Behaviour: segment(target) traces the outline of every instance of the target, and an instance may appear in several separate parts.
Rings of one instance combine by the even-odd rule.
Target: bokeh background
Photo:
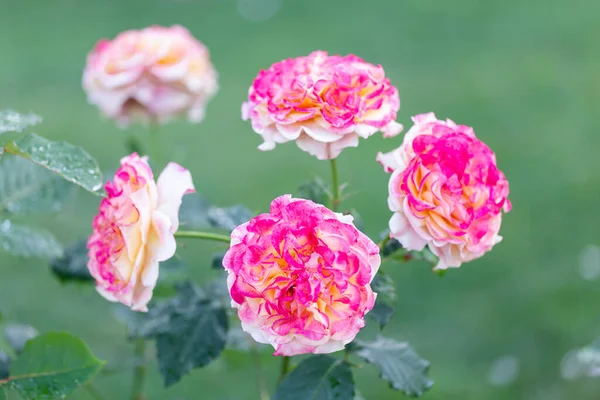
[[[209,106],[206,119],[200,126],[177,121],[161,128],[160,135],[165,153],[192,171],[198,191],[212,203],[225,206],[243,202],[258,211],[266,210],[272,198],[284,193],[297,193],[298,184],[317,175],[329,179],[328,166],[289,144],[263,154],[255,149],[261,140],[240,117],[240,106],[256,73],[276,61],[320,49],[335,53],[354,53],[375,64],[381,64],[400,91],[402,106],[397,119],[408,126],[411,115],[429,111],[475,127],[476,134],[490,145],[510,182],[513,211],[503,220],[503,242],[483,258],[438,278],[422,263],[384,265],[396,280],[399,294],[398,312],[384,333],[409,342],[432,363],[431,375],[437,383],[425,398],[434,400],[525,399],[529,400],[598,399],[600,381],[565,379],[561,370],[562,357],[573,348],[587,344],[600,334],[598,307],[600,300],[600,214],[600,134],[596,120],[600,106],[600,3],[596,0],[515,0],[493,1],[467,0],[75,0],[0,0],[0,107],[40,113],[45,119],[35,132],[54,139],[63,139],[85,147],[106,170],[114,169],[125,150],[125,133],[87,104],[80,82],[86,54],[100,37],[114,37],[120,31],[155,24],[183,24],[208,46],[220,77],[220,92]],[[0,259],[0,310],[5,318],[32,324],[41,331],[65,330],[85,338],[97,355],[125,373],[100,375],[97,385],[108,400],[129,399],[132,345],[125,341],[126,326],[115,317],[114,308],[88,287],[59,284],[44,262],[18,259],[3,254]],[[166,392],[155,366],[150,367],[146,393],[149,400],[216,399],[258,399],[258,388],[248,355],[230,351],[206,369],[196,370]],[[394,149],[402,139],[383,140],[376,135],[338,157],[340,173],[353,195],[343,206],[357,208],[363,219],[367,233],[374,237],[387,226],[386,176],[374,159],[376,151]],[[81,191],[62,214],[35,221],[51,228],[65,245],[88,235],[98,199]],[[186,242],[179,251],[197,283],[218,275],[208,266],[214,245]],[[378,379],[374,370],[366,367],[356,371],[358,386],[367,400],[394,399],[403,397]],[[279,364],[265,348],[261,354],[269,381],[274,383]],[[142,126],[131,130],[142,138],[149,137]],[[72,398],[90,399],[82,390]]]

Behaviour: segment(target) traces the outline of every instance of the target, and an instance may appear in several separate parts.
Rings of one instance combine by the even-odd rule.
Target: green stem
[[[173,236],[180,238],[190,238],[210,240],[223,242],[229,244],[231,240],[229,236],[221,234],[213,233],[209,232],[193,231],[177,231]]]
[[[282,359],[281,365],[280,376],[278,381],[281,382],[285,377],[289,371],[290,367],[291,357],[289,356],[283,356]]]
[[[145,356],[145,351],[146,345],[144,339],[137,339],[135,343],[134,356],[134,360],[135,364],[133,373],[132,392],[131,400],[144,400],[143,391],[144,381],[146,373]]]
[[[84,388],[93,399],[98,400],[104,400],[104,397],[95,386],[91,382],[84,386]]]
[[[335,158],[330,159],[330,164],[332,176],[332,192],[331,205],[332,211],[336,211],[341,202],[341,198],[340,191],[338,174],[336,162]]]
[[[259,354],[254,344],[251,344],[250,352],[253,364],[256,371],[259,386],[260,400],[269,400],[270,398],[268,391],[267,385],[262,371]]]

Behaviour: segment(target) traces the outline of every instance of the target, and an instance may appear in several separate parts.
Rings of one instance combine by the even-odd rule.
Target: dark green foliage
[[[218,357],[225,346],[229,324],[226,311],[221,302],[203,296],[202,292],[190,283],[186,283],[179,286],[177,296],[167,300],[150,309],[148,316],[141,321],[137,327],[136,336],[155,339],[160,372],[164,377],[165,386],[169,386],[177,382],[193,368],[203,367]]]
[[[382,329],[388,324],[395,312],[395,308],[386,303],[378,298],[377,298],[375,304],[373,308],[367,315],[374,320],[380,325],[380,329]]]
[[[407,250],[395,239],[388,239],[381,251],[382,258],[392,259],[404,263],[413,260],[424,261],[434,266],[438,263],[438,258],[426,247],[420,251]],[[381,235],[385,237],[389,235],[388,230]]]
[[[197,195],[184,196],[179,215],[182,228],[188,230],[214,228],[228,231],[232,231],[237,226],[251,219],[254,215],[246,206],[240,205],[236,205],[229,207],[218,207],[211,205],[204,199]]]
[[[272,400],[353,400],[355,395],[355,388],[351,370],[348,364],[344,360],[335,358],[328,355],[315,355],[303,360],[280,384]]]
[[[378,294],[374,308],[366,315],[378,322],[382,330],[385,327],[395,312],[395,308],[397,301],[396,289],[392,278],[381,270],[379,270],[371,284],[373,291]]]
[[[76,242],[67,248],[65,250],[63,255],[50,261],[51,270],[58,279],[63,282],[77,281],[84,282],[92,282],[94,279],[89,272],[87,267],[88,257],[87,240],[83,239]]]
[[[219,252],[221,253],[217,253],[213,254],[212,260],[211,263],[211,267],[215,269],[223,269],[223,265],[222,264],[225,253]]]
[[[239,205],[228,207],[210,207],[207,214],[208,220],[212,227],[229,231],[233,231],[237,226],[250,220],[255,215],[245,206]]]
[[[426,390],[430,389],[433,385],[433,381],[428,377],[427,373],[430,365],[428,361],[423,359],[405,342],[399,342],[389,338],[380,336],[375,340],[369,342],[357,340],[351,344],[350,351],[369,363],[373,364],[379,371],[382,379],[387,380],[392,388],[401,391],[410,396],[422,396]]]
[[[185,230],[204,229],[211,226],[208,220],[208,209],[211,207],[207,201],[197,194],[190,194],[183,197],[179,212],[180,228]]]
[[[9,375],[10,364],[11,362],[9,355],[5,352],[4,351],[0,351],[0,379],[4,379],[8,377]]]

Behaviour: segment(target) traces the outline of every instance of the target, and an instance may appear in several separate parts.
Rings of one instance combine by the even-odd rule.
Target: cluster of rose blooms
[[[364,325],[364,315],[373,308],[376,296],[370,285],[381,263],[380,247],[354,226],[352,217],[335,212],[311,201],[284,195],[272,200],[270,210],[237,227],[232,233],[230,247],[223,261],[232,302],[241,320],[243,329],[259,342],[274,345],[276,355],[327,353],[342,349]],[[510,210],[508,181],[497,166],[494,153],[476,136],[472,128],[425,113],[412,118],[413,124],[396,150],[376,157],[390,175],[388,204],[392,214],[389,224],[390,236],[408,250],[422,250],[427,246],[439,259],[437,270],[453,267],[482,256],[501,240],[499,232],[503,212]],[[336,158],[344,148],[357,146],[360,140],[382,131],[384,137],[393,137],[404,129],[395,119],[400,107],[399,94],[380,66],[371,65],[355,55],[339,56],[316,50],[308,56],[279,61],[257,75],[242,106],[242,116],[263,139],[260,150],[272,150],[278,144],[295,141],[299,148],[323,160]],[[174,234],[179,228],[178,213],[183,195],[195,191],[189,170],[170,162],[156,181],[145,157],[134,154],[124,157],[112,181],[108,182],[89,240],[89,269],[96,280],[98,291],[110,301],[118,301],[138,311],[146,311],[159,275],[159,263],[172,257],[177,249]],[[98,106],[104,114],[126,125],[135,117],[160,122],[184,114],[192,123],[201,121],[210,98],[218,92],[217,76],[206,48],[183,27],[156,27],[124,32],[111,41],[102,39],[90,54],[82,81],[90,102]]]

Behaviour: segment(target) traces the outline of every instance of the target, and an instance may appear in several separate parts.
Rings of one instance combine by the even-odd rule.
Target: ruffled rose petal
[[[272,150],[278,144],[295,140],[299,147],[320,159],[332,159],[337,157],[344,148],[357,146],[359,137],[367,138],[381,130],[386,138],[396,135],[403,129],[395,120],[400,104],[398,91],[393,87],[380,66],[374,66],[353,55],[344,56],[330,55],[322,51],[316,51],[305,57],[284,60],[259,73],[249,90],[248,99],[242,106],[242,116],[244,120],[250,119],[255,132],[262,136],[264,142],[258,147],[262,151]]]
[[[165,168],[159,177],[157,182],[158,200],[157,209],[168,217],[171,223],[171,233],[177,231],[179,225],[178,214],[179,208],[181,204],[183,195],[196,192],[195,190],[190,172],[186,169],[175,163],[170,162]]]
[[[376,161],[380,163],[383,167],[385,172],[390,173],[401,167],[401,163],[395,156],[396,152],[392,151],[387,153],[378,152],[376,157]]]
[[[175,254],[176,248],[176,242],[174,236],[174,232],[170,218],[160,211],[156,210],[153,214],[152,227],[152,235],[149,242],[155,250],[153,257],[160,261],[165,261],[171,258]]]
[[[394,137],[401,133],[403,131],[404,127],[403,125],[395,121],[392,121],[382,129],[383,137],[385,138],[389,138]]]
[[[135,153],[121,159],[121,166],[115,174],[114,178],[105,185],[107,196],[101,201],[98,214],[93,220],[93,232],[88,241],[89,258],[88,265],[91,275],[95,278],[98,292],[108,300],[121,302],[136,311],[146,311],[159,275],[159,262],[165,261],[174,255],[176,248],[174,236],[178,223],[178,212],[182,196],[193,189],[190,173],[172,162],[159,177],[160,190],[158,189],[146,157],[140,157]]]
[[[435,269],[457,268],[463,263],[480,257],[498,243],[502,212],[510,210],[508,181],[497,167],[495,154],[476,137],[472,127],[457,124],[450,120],[439,121],[432,112],[413,117],[414,125],[405,135],[402,145],[391,153],[378,153],[377,158],[387,172],[393,172],[390,178],[388,204],[393,214],[389,224],[392,238],[396,239],[408,250],[420,250],[426,245],[440,259]]]
[[[223,257],[223,264],[228,273],[227,283],[232,300],[232,307],[236,308],[244,329],[258,342],[272,344],[276,355],[293,355],[307,353],[327,353],[340,350],[355,337],[364,324],[364,316],[374,305],[375,296],[369,284],[380,266],[379,247],[353,226],[351,217],[335,213],[308,200],[294,199],[287,195],[272,200],[269,214],[261,214],[233,230],[230,250]]]

